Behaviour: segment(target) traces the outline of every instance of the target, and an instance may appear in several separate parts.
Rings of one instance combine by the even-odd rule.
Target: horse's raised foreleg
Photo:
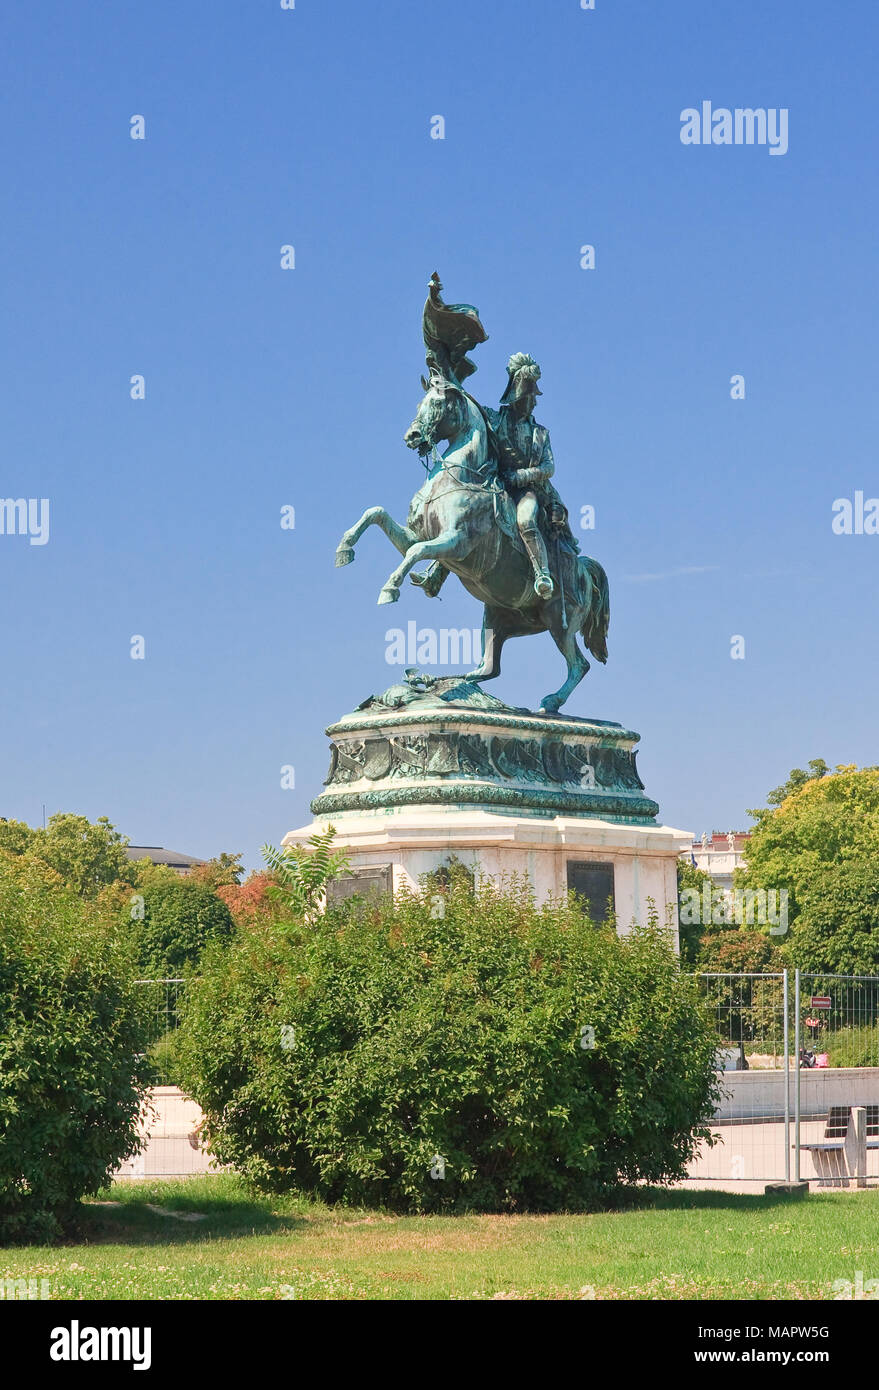
[[[417,540],[417,536],[406,526],[399,525],[384,508],[378,506],[367,509],[354,527],[345,532],[336,550],[335,566],[343,566],[354,561],[354,546],[370,525],[378,525],[401,554],[405,555],[407,551]]]
[[[590,663],[580,649],[577,638],[580,616],[576,611],[568,613],[568,626],[562,627],[559,610],[549,628],[552,637],[567,662],[568,676],[564,683],[558,691],[543,698],[540,708],[541,713],[553,713],[559,710],[583,678],[590,668]]]
[[[412,568],[422,560],[438,560],[461,558],[467,555],[474,545],[476,540],[475,536],[456,530],[449,530],[430,541],[419,541],[411,545],[405,553],[404,561],[392,574],[382,589],[378,601],[380,605],[397,601],[400,596],[400,585]]]

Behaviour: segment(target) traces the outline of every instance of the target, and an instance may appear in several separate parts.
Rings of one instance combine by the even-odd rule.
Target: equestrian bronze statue
[[[337,566],[353,562],[355,544],[371,524],[381,527],[403,558],[380,592],[378,603],[397,602],[406,574],[429,597],[435,597],[450,572],[484,605],[482,662],[466,679],[479,683],[499,675],[502,648],[507,638],[549,631],[567,663],[567,677],[560,689],[542,699],[539,709],[548,714],[559,710],[590,668],[577,636],[597,660],[606,663],[609,604],[607,576],[598,562],[580,553],[563,504],[551,481],[554,465],[548,430],[533,419],[541,368],[528,354],[516,353],[509,359],[507,384],[497,410],[481,406],[462,385],[476,368],[465,354],[487,338],[475,307],[443,304],[440,280],[434,273],[422,317],[429,377],[421,377],[425,394],[403,439],[425,461],[426,479],[411,503],[406,525],[399,525],[383,507],[372,507],[343,535],[336,553]],[[409,573],[421,562],[431,562],[425,573]],[[440,441],[448,446],[437,456]]]

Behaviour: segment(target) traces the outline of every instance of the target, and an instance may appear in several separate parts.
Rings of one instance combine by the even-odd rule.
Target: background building
[[[183,877],[188,875],[195,866],[203,864],[205,860],[159,847],[129,845],[125,848],[128,859],[136,861],[145,859],[149,859],[153,864],[167,866]]]
[[[732,889],[734,869],[745,867],[745,850],[751,833],[747,831],[734,831],[724,832],[712,831],[710,836],[706,833],[693,841],[691,848],[681,855],[682,859],[708,873],[719,887]]]

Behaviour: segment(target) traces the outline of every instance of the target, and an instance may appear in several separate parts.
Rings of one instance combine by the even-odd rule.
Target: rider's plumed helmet
[[[507,365],[508,377],[508,382],[501,399],[502,403],[517,398],[527,389],[532,388],[535,395],[542,395],[537,383],[541,375],[541,370],[535,359],[528,354],[519,352],[512,355]]]

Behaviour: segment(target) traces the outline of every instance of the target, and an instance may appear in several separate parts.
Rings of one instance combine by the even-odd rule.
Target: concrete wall
[[[704,1144],[688,1169],[691,1179],[719,1180],[769,1180],[784,1177],[785,1148],[784,1107],[784,1073],[780,1071],[726,1072],[721,1079],[728,1094],[717,1111],[713,1131],[719,1142],[712,1148]],[[116,1178],[178,1177],[217,1171],[196,1137],[196,1130],[203,1116],[200,1108],[176,1087],[160,1087],[150,1093],[155,1115],[143,1128],[150,1135],[145,1153],[119,1168]],[[801,1135],[803,1144],[822,1140],[826,1114],[832,1106],[879,1106],[879,1068],[801,1070]],[[802,1177],[814,1180],[821,1176],[812,1152],[802,1151]],[[872,1149],[867,1154],[867,1174],[872,1178],[879,1177],[879,1150]],[[788,1141],[792,1145],[795,1073],[791,1072],[791,1122]]]
[[[747,1183],[784,1179],[786,1150],[794,1175],[794,1119],[796,1072],[790,1071],[790,1124],[787,1132],[783,1121],[785,1073],[781,1070],[725,1072],[722,1079],[727,1094],[717,1112],[711,1132],[717,1142],[712,1146],[703,1143],[687,1170],[690,1180],[725,1183],[730,1190],[747,1190]],[[879,1068],[827,1069],[800,1069],[801,1145],[820,1143],[824,1138],[826,1118],[830,1108],[879,1105]],[[850,1157],[851,1135],[845,1152],[822,1155],[806,1148],[801,1148],[801,1176],[814,1183],[851,1186],[855,1169]],[[879,1149],[869,1149],[866,1155],[866,1177],[872,1181],[879,1177]]]
[[[860,1106],[879,1105],[879,1068],[842,1068],[800,1069],[801,1115],[824,1115],[833,1106]],[[717,1119],[733,1120],[782,1117],[784,1113],[784,1072],[780,1070],[754,1070],[723,1073],[722,1082],[728,1094],[717,1112]],[[790,1110],[793,1115],[796,1072],[790,1071]]]
[[[150,1092],[150,1101],[153,1113],[142,1118],[141,1132],[148,1135],[146,1151],[122,1165],[115,1175],[116,1179],[142,1179],[156,1177],[185,1176],[215,1171],[209,1157],[198,1141],[196,1131],[203,1117],[199,1106],[176,1087],[157,1087]]]

